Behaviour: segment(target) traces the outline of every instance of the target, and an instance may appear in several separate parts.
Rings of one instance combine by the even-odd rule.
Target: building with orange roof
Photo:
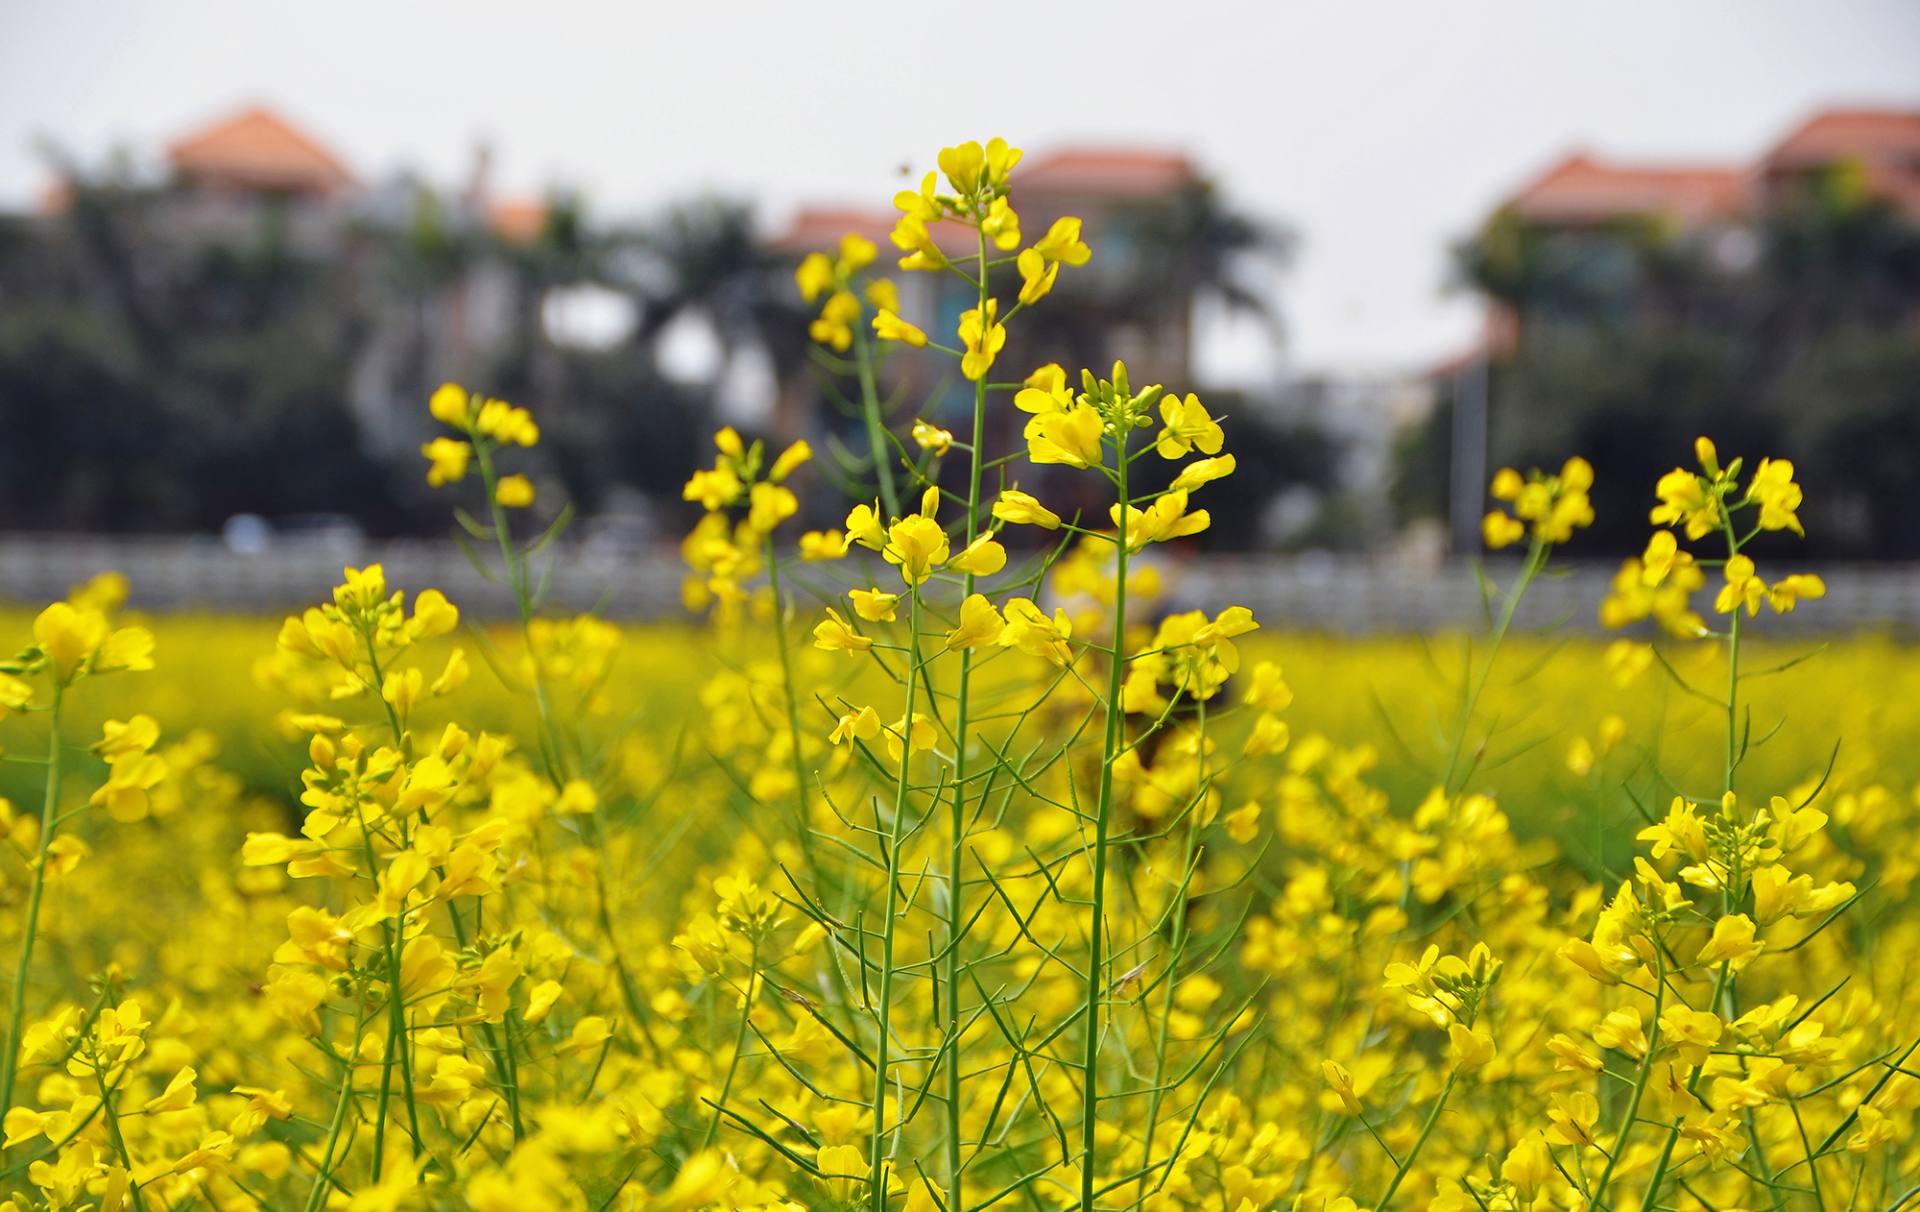
[[[406,171],[369,184],[334,149],[304,126],[271,106],[249,104],[195,127],[163,147],[164,176],[130,183],[152,231],[161,235],[145,252],[178,263],[173,276],[190,277],[211,254],[270,251],[356,282],[357,298],[376,315],[350,375],[352,407],[370,447],[399,452],[417,441],[417,398],[432,386],[419,376],[456,376],[475,372],[542,310],[514,254],[539,243],[548,232],[552,207],[543,199],[499,196],[492,190],[490,151],[477,147],[470,179],[454,189],[440,189]],[[76,184],[58,180],[43,199],[42,214],[56,225],[71,205]],[[404,263],[411,283],[401,292],[368,276],[378,264]]]
[[[333,152],[276,112],[255,104],[189,133],[168,146],[166,155],[171,168],[180,177],[203,189],[332,197],[355,187],[355,176]]]
[[[1866,194],[1891,202],[1909,218],[1920,219],[1920,109],[1840,108],[1820,112],[1804,121],[1767,152],[1756,168],[1757,185],[1764,203],[1775,207],[1794,204],[1805,192],[1809,180],[1845,165],[1858,171]]]
[[[1028,199],[1068,200],[1078,198],[1107,205],[1126,199],[1150,201],[1162,199],[1199,181],[1199,174],[1189,157],[1180,151],[1112,146],[1066,146],[1023,160],[1012,175],[1012,186]]]
[[[486,223],[491,232],[507,244],[525,247],[536,243],[547,230],[551,209],[544,200],[527,198],[512,198],[492,201],[485,208]]]
[[[1573,151],[1522,183],[1460,250],[1460,269],[1487,302],[1483,330],[1467,349],[1428,370],[1435,399],[1450,402],[1450,522],[1456,551],[1477,548],[1491,414],[1497,400],[1577,409],[1603,396],[1581,397],[1581,376],[1615,355],[1647,363],[1692,341],[1722,352],[1692,397],[1661,401],[1671,409],[1724,407],[1729,394],[1762,398],[1831,339],[1886,339],[1894,346],[1920,335],[1920,293],[1903,267],[1920,248],[1920,107],[1833,107],[1806,116],[1752,160],[1659,163]]]
[[[1518,191],[1505,205],[1512,214],[1532,224],[1572,227],[1597,226],[1623,217],[1672,219],[1690,227],[1739,219],[1748,206],[1750,171],[1737,166],[1648,164],[1605,161],[1583,151],[1569,154]]]
[[[1526,273],[1536,288],[1547,278],[1549,290],[1534,289],[1527,308],[1492,290],[1486,332],[1467,359],[1509,357],[1525,339],[1528,328],[1555,322],[1553,300],[1570,300],[1583,324],[1598,315],[1623,322],[1644,308],[1642,245],[1650,232],[1676,250],[1691,251],[1731,278],[1747,270],[1758,255],[1758,228],[1818,195],[1836,175],[1850,175],[1851,187],[1863,201],[1889,206],[1910,220],[1920,220],[1920,109],[1833,108],[1810,115],[1753,162],[1660,163],[1618,159],[1576,150],[1530,179],[1501,203],[1482,231],[1476,247],[1492,277]],[[1460,359],[1449,359],[1447,371],[1457,371]]]

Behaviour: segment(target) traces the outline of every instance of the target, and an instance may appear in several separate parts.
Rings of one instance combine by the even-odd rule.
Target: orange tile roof
[[[1566,157],[1516,194],[1507,205],[1525,220],[1555,223],[1594,223],[1620,217],[1674,217],[1690,223],[1732,217],[1746,208],[1749,177],[1744,169],[1715,165],[1632,165],[1603,162],[1585,153],[1575,153]]]
[[[1011,183],[1017,197],[1020,191],[1065,192],[1127,198],[1162,196],[1198,179],[1193,163],[1183,152],[1113,147],[1070,146],[1025,159],[1013,172]]]
[[[355,184],[352,173],[331,152],[276,113],[264,107],[254,105],[174,142],[168,149],[169,160],[179,172],[204,181],[242,188],[286,190],[317,194],[330,194]]]
[[[1909,215],[1920,216],[1920,110],[1841,108],[1815,114],[1793,130],[1770,151],[1762,162],[1763,172],[1776,179],[1845,162],[1857,163],[1864,171],[1866,189],[1871,195],[1888,199]]]
[[[497,200],[488,208],[487,221],[491,232],[507,243],[529,246],[539,239],[546,229],[549,209],[544,201],[532,199]]]
[[[829,250],[845,233],[857,233],[877,243],[886,242],[897,216],[890,212],[844,208],[804,207],[797,211],[785,229],[768,244],[777,251],[800,253]]]
[[[1818,166],[1845,157],[1875,158],[1889,154],[1910,155],[1920,152],[1920,110],[1868,109],[1839,108],[1822,111],[1804,121],[1769,151],[1764,162],[1769,166]]]
[[[841,208],[805,208],[798,210],[785,229],[767,243],[767,247],[776,252],[798,255],[814,251],[831,252],[845,234],[856,233],[880,246],[882,260],[897,259],[900,254],[889,239],[899,216],[897,212]],[[978,239],[971,230],[951,221],[943,221],[932,225],[931,231],[940,247],[950,255],[956,257],[972,254]]]
[[[37,207],[40,214],[47,216],[63,215],[70,209],[73,199],[73,190],[71,181],[63,175],[48,183],[37,197]]]

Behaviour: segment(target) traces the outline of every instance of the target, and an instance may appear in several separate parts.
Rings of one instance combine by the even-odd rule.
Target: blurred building
[[[1506,199],[1488,221],[1481,240],[1492,274],[1517,279],[1512,291],[1492,292],[1483,353],[1498,357],[1513,353],[1523,341],[1545,335],[1561,321],[1629,323],[1672,299],[1653,279],[1663,262],[1646,254],[1654,243],[1667,253],[1666,263],[1685,256],[1735,278],[1752,268],[1761,250],[1756,228],[1768,221],[1831,202],[1838,194],[1854,202],[1881,205],[1910,222],[1920,222],[1920,109],[1830,109],[1809,117],[1752,162],[1673,164],[1604,158],[1585,151],[1571,152]]]
[[[217,526],[233,511],[285,514],[294,500],[367,513],[373,526],[405,526],[419,491],[413,466],[430,424],[420,404],[443,379],[468,381],[540,408],[547,437],[537,457],[588,513],[607,511],[616,491],[672,502],[715,423],[733,423],[775,438],[843,436],[850,451],[867,448],[861,424],[837,407],[851,374],[817,365],[791,271],[801,256],[856,232],[877,244],[909,319],[948,339],[977,295],[955,274],[892,272],[891,210],[805,208],[769,239],[746,201],[706,195],[618,223],[590,223],[570,200],[501,197],[484,147],[463,182],[444,183],[404,169],[376,175],[350,163],[307,127],[266,106],[246,106],[151,149],[118,153],[99,164],[67,164],[41,215],[0,215],[0,308],[72,370],[44,375],[48,356],[26,350],[0,368],[38,386],[15,407],[53,416],[45,400],[105,398],[128,422],[100,430],[115,443],[165,417],[194,439],[165,484],[169,514],[92,472],[112,457],[89,449],[56,461],[36,499],[85,503],[47,509],[47,524]],[[1061,275],[1053,297],[1014,324],[993,378],[1020,379],[1044,361],[1102,369],[1124,359],[1135,383],[1224,390],[1195,377],[1195,312],[1263,316],[1285,236],[1228,208],[1185,154],[1155,149],[1071,147],[1029,155],[1014,174],[1024,244],[1072,214],[1094,251],[1090,264]],[[965,430],[974,394],[949,357],[891,349],[879,385],[894,414]],[[318,440],[342,452],[320,483],[307,487],[274,468],[262,452],[299,451]],[[957,261],[974,254],[977,234],[956,224],[937,234]],[[990,441],[1014,441],[1017,418],[996,409]],[[1002,264],[993,285],[1007,308],[1019,279]],[[232,483],[223,496],[199,487],[214,479]]]
[[[157,178],[116,181],[117,203],[136,215],[143,275],[184,280],[205,272],[209,263],[247,262],[299,266],[340,280],[344,295],[365,311],[365,333],[348,374],[350,406],[370,452],[390,455],[417,441],[421,394],[442,376],[472,373],[527,320],[538,324],[542,302],[515,263],[515,253],[540,241],[550,213],[545,201],[499,197],[491,186],[491,153],[479,147],[469,180],[456,190],[440,190],[408,171],[368,184],[320,139],[273,108],[253,104],[183,134],[165,147]],[[75,183],[63,180],[48,191],[43,209],[50,223],[65,220],[75,201]]]
[[[1486,302],[1485,329],[1473,345],[1429,372],[1447,432],[1428,432],[1421,450],[1451,450],[1446,492],[1454,550],[1475,550],[1490,448],[1503,461],[1545,457],[1546,448],[1573,444],[1624,465],[1667,438],[1660,426],[1714,427],[1726,436],[1792,441],[1804,459],[1844,459],[1879,422],[1848,413],[1845,399],[1881,418],[1903,416],[1900,360],[1920,346],[1920,108],[1832,108],[1810,115],[1750,161],[1656,163],[1573,151],[1526,182],[1502,202],[1458,253],[1460,273]],[[1830,533],[1868,535],[1874,508],[1863,497]],[[1878,538],[1858,549],[1893,550]]]
[[[161,217],[169,238],[198,246],[238,243],[258,238],[263,225],[274,225],[289,248],[302,255],[322,256],[336,249],[351,219],[359,184],[349,169],[326,147],[268,108],[252,106],[185,135],[167,147],[166,160],[175,188],[167,191]]]

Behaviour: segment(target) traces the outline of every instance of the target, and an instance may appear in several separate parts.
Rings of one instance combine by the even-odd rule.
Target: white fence
[[[265,611],[293,609],[325,599],[345,564],[385,563],[395,584],[415,589],[436,586],[476,617],[510,613],[511,594],[483,578],[462,551],[448,541],[287,544],[258,553],[238,554],[211,537],[0,536],[0,601],[29,606],[65,595],[71,587],[109,568],[128,575],[137,608],[160,611]],[[1479,625],[1481,596],[1473,568],[1462,563],[1432,569],[1366,558],[1220,556],[1164,562],[1169,606],[1244,604],[1267,624],[1345,633],[1410,632]],[[558,607],[598,610],[612,618],[679,618],[682,568],[673,547],[626,550],[588,543],[558,549],[549,597]],[[1768,625],[1768,631],[1920,630],[1920,565],[1859,565],[1818,568],[1829,586],[1828,596]],[[1615,568],[1585,564],[1541,580],[1530,594],[1523,621],[1534,624],[1563,619],[1574,630],[1597,631],[1595,612]],[[816,566],[811,573],[845,584],[864,574],[853,568]],[[1495,564],[1492,576],[1511,575],[1512,565]]]

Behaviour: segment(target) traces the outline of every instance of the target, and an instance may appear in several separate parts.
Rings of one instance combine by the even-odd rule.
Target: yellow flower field
[[[999,140],[954,146],[898,205],[900,269],[962,276],[979,295],[949,335],[913,326],[859,236],[801,263],[796,283],[865,408],[870,486],[837,529],[796,533],[801,497],[830,492],[809,447],[718,433],[711,468],[689,469],[688,623],[639,627],[545,612],[540,577],[564,520],[521,467],[541,433],[532,412],[449,383],[427,405],[443,432],[421,451],[474,553],[515,595],[517,618],[479,624],[404,568],[348,568],[331,598],[285,620],[134,616],[111,575],[42,610],[0,618],[0,950],[6,963],[0,1209],[908,1209],[1869,1209],[1896,1212],[1920,1186],[1915,812],[1920,812],[1920,655],[1872,637],[1806,650],[1768,641],[1771,616],[1820,606],[1824,583],[1781,563],[1803,495],[1785,458],[1737,459],[1703,438],[1658,485],[1599,485],[1585,460],[1494,477],[1485,540],[1525,554],[1491,589],[1485,635],[1345,641],[1284,633],[1233,602],[1167,611],[1147,549],[1207,530],[1206,486],[1235,472],[1231,422],[1188,391],[1054,365],[995,380],[1009,324],[1095,255],[1068,216],[1025,247],[1007,179],[1021,152]],[[1646,495],[1651,539],[1593,610],[1620,638],[1572,641],[1517,630],[1518,605],[1606,491]],[[969,435],[884,414],[873,371],[903,346],[950,358],[973,390]],[[992,409],[1024,417],[1013,449],[986,449]],[[1061,482],[1089,484],[1102,510],[1064,509]],[[828,561],[851,593],[813,594]]]

